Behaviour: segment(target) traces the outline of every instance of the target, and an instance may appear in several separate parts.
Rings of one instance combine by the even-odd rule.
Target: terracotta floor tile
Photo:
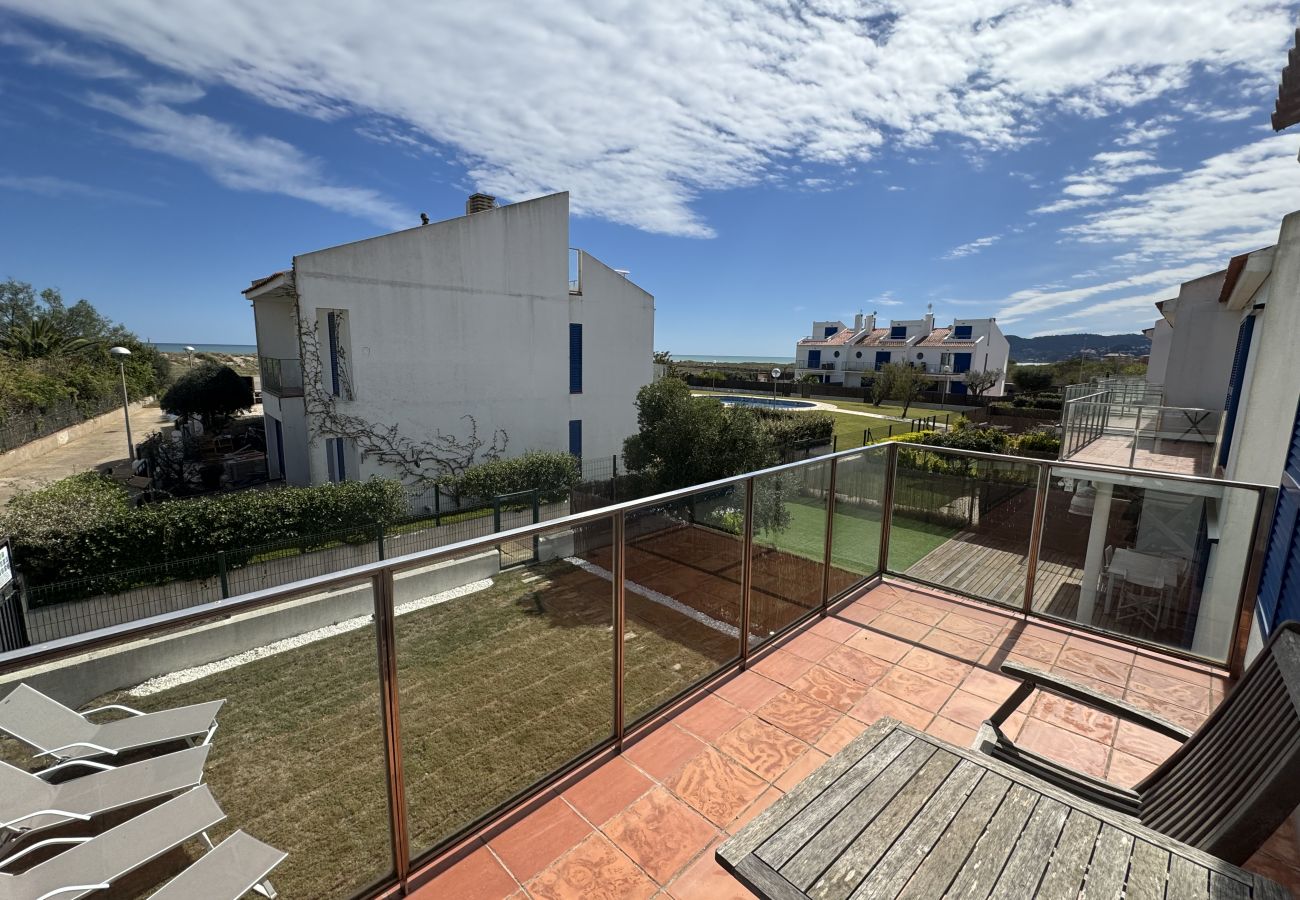
[[[1117,750],[1112,750],[1106,780],[1113,784],[1129,788],[1134,786],[1156,768],[1156,764],[1140,758]]]
[[[874,684],[889,671],[891,664],[846,644],[829,654],[819,663],[822,667],[830,669],[868,687]]]
[[[754,896],[735,876],[725,870],[716,860],[716,850],[720,841],[713,844],[670,885],[668,891],[673,900],[753,900]]]
[[[918,642],[931,630],[932,625],[895,614],[891,611],[883,614],[874,619],[871,626],[873,630],[880,631],[910,642]]]
[[[913,705],[921,707],[931,712],[937,712],[952,694],[956,686],[901,667],[896,667],[877,683],[874,689],[890,694]]]
[[[955,722],[942,716],[935,716],[926,729],[927,733],[959,748],[968,749],[972,746],[977,734],[977,730]]]
[[[704,740],[711,742],[745,718],[750,712],[724,700],[716,694],[706,694],[689,707],[674,716],[674,723]]]
[[[811,747],[778,778],[773,782],[774,786],[786,793],[810,774],[829,758],[827,754]]]
[[[1135,654],[1133,650],[1104,640],[1094,639],[1077,635],[1071,635],[1065,642],[1066,648],[1076,648],[1092,655],[1105,657],[1129,665],[1134,664]]]
[[[1106,696],[1110,696],[1119,699],[1123,699],[1125,688],[1095,677],[1059,667],[1054,667],[1053,672],[1092,689]]]
[[[972,670],[972,666],[924,647],[916,647],[909,651],[898,664],[903,667],[954,686],[959,685]]]
[[[1003,646],[1011,653],[1033,660],[1035,665],[1041,668],[1047,667],[1053,664],[1061,652],[1061,645],[1031,634],[1017,634],[1013,631],[1010,636],[1003,638]]]
[[[782,685],[752,671],[744,671],[714,689],[714,693],[735,705],[751,711],[757,708],[782,690]]]
[[[750,716],[716,740],[717,747],[767,781],[771,781],[777,777],[808,749],[808,744],[792,736],[782,729],[755,716]]]
[[[726,831],[730,834],[735,834],[783,795],[782,791],[774,787],[769,786],[733,820],[726,827]]]
[[[777,695],[756,711],[756,715],[811,745],[815,743],[839,718],[839,712],[791,689]]]
[[[937,623],[937,627],[943,631],[986,644],[991,644],[1000,636],[1003,626],[1001,622],[993,623],[981,620],[962,613],[950,613]]]
[[[794,654],[783,649],[778,649],[749,666],[751,670],[787,687],[808,671],[814,663],[810,660]]]
[[[895,663],[902,659],[908,651],[912,649],[912,644],[873,630],[864,630],[846,642],[847,647],[891,663]]]
[[[971,729],[977,730],[982,724],[1000,705],[1000,701],[987,699],[971,693],[963,689],[958,689],[947,701],[939,711],[939,715]]]
[[[593,827],[575,812],[573,808],[562,798],[552,795],[549,800],[500,833],[486,840],[488,846],[520,883],[532,878],[591,833]]]
[[[859,603],[853,603],[838,611],[837,615],[843,620],[857,627],[869,626],[883,611],[881,607]]]
[[[1158,699],[1174,703],[1187,709],[1208,713],[1210,706],[1210,693],[1208,685],[1203,686],[1195,685],[1162,673],[1140,668],[1133,668],[1128,683],[1128,688]]]
[[[854,707],[850,714],[855,718],[869,725],[882,717],[887,716],[897,719],[919,729],[924,729],[933,717],[933,713],[899,699],[889,694],[873,689]]]
[[[731,821],[762,792],[767,785],[761,778],[721,752],[710,747],[694,758],[669,781],[668,785],[675,793],[720,828]]]
[[[822,637],[810,631],[804,631],[782,645],[781,649],[815,663],[840,646],[839,642],[829,638]]]
[[[651,897],[657,890],[657,885],[604,835],[597,833],[589,837],[527,885],[530,895],[538,900],[640,900]]]
[[[1086,675],[1120,686],[1127,685],[1131,668],[1128,664],[1105,657],[1096,655],[1080,648],[1067,646],[1060,653],[1055,662],[1055,666],[1062,669]]]
[[[924,602],[919,602],[914,598],[910,597],[898,601],[890,607],[889,612],[897,616],[901,616],[932,627],[937,624],[948,615],[944,611]]]
[[[461,900],[501,900],[515,893],[519,886],[515,880],[497,860],[486,846],[481,845],[473,851],[414,892],[411,896],[420,900],[436,900],[440,898],[455,897]]]
[[[817,665],[792,685],[792,689],[822,704],[845,712],[865,694],[868,686],[826,667]]]
[[[615,757],[602,765],[562,792],[562,796],[580,813],[591,822],[599,826],[649,790],[654,783],[640,771],[621,757]]]
[[[833,755],[839,752],[868,727],[866,723],[850,715],[845,715],[838,720],[816,744],[816,748],[829,755]]]
[[[1031,716],[1074,732],[1103,744],[1109,744],[1114,737],[1117,721],[1116,717],[1079,703],[1048,693],[1040,691],[1034,699],[1030,712]]]
[[[661,885],[668,883],[699,851],[701,846],[709,844],[717,834],[717,829],[705,820],[694,810],[661,787],[656,787],[606,824],[602,830],[616,845]]]
[[[1005,700],[1014,692],[1018,682],[1011,678],[976,666],[970,673],[960,687],[963,690],[988,700],[993,700],[999,703]]]
[[[1209,688],[1215,682],[1221,683],[1221,679],[1200,668],[1165,659],[1149,656],[1144,653],[1139,652],[1134,654],[1132,665],[1138,668],[1166,675],[1197,686]]]
[[[693,735],[688,734],[669,722],[662,725],[648,735],[638,740],[624,751],[624,756],[653,777],[662,781],[681,768],[683,764],[702,751],[706,745]]]
[[[969,663],[977,663],[988,649],[988,644],[975,639],[958,635],[936,628],[923,641],[925,647]]]
[[[1031,717],[1025,722],[1015,742],[1025,749],[1036,752],[1083,772],[1098,777],[1105,777],[1109,754],[1109,747],[1066,730]]]
[[[1160,764],[1182,744],[1178,741],[1130,722],[1120,720],[1114,742],[1114,749],[1139,758],[1154,764]]]
[[[810,628],[811,632],[827,639],[842,643],[858,633],[859,629],[854,623],[840,618],[835,614],[818,621]]]
[[[1170,722],[1190,731],[1195,731],[1206,718],[1206,714],[1172,703],[1152,697],[1140,692],[1129,690],[1124,693],[1123,699],[1134,705],[1152,712]]]

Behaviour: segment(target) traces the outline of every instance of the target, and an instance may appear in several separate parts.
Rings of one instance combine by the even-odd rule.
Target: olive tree
[[[198,417],[206,429],[211,430],[221,427],[234,414],[251,409],[254,401],[252,390],[248,382],[228,366],[205,361],[177,380],[162,397],[161,406],[167,412],[182,418]]]

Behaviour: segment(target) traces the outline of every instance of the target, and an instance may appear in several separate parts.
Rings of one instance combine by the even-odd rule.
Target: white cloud
[[[21,53],[23,60],[28,64],[62,69],[84,78],[103,80],[131,80],[136,75],[130,68],[103,54],[85,53],[71,50],[62,42],[45,41],[19,30],[7,30],[0,33],[0,47],[10,48]]]
[[[1115,139],[1114,143],[1121,146],[1131,146],[1154,143],[1174,133],[1173,123],[1178,122],[1178,117],[1173,115],[1162,115],[1140,122],[1132,120],[1125,121],[1125,132]]]
[[[129,192],[91,185],[55,176],[45,175],[0,175],[0,188],[28,193],[46,197],[62,197],[69,196],[153,206],[162,206],[161,201]]]
[[[499,0],[447,5],[404,0],[321,5],[313,0],[281,0],[272,16],[256,5],[132,0],[0,0],[0,5],[136,52],[151,62],[204,84],[225,84],[270,104],[328,120],[351,116],[404,124],[422,139],[455,147],[476,186],[511,200],[568,188],[576,211],[656,232],[704,237],[713,233],[691,205],[699,193],[759,183],[781,162],[853,165],[890,146],[907,152],[948,134],[976,154],[1023,145],[1049,107],[1090,115],[1120,113],[1184,87],[1193,71],[1224,74],[1244,83],[1274,78],[1292,28],[1291,11],[1271,0],[1193,0],[1173,5],[1100,2],[1065,4],[1043,0],[977,0],[970,4],[905,4],[899,0],[870,0],[864,5],[828,0],[793,7],[757,0],[700,3],[678,0],[608,7],[585,0],[520,5]],[[1151,141],[1166,124],[1136,121],[1124,141]]]
[[[976,239],[953,248],[941,257],[946,260],[956,259],[975,254],[997,242],[1001,239],[1001,235],[991,235]]]
[[[163,153],[196,164],[222,185],[235,190],[282,194],[371,221],[389,229],[415,225],[417,216],[370,189],[333,184],[324,176],[322,164],[291,145],[275,138],[245,134],[232,126],[203,115],[182,113],[169,106],[148,100],[132,103],[96,93],[87,102],[130,123],[136,129],[123,131],[122,137],[142,149]]]
[[[1092,165],[1083,171],[1066,176],[1062,190],[1063,198],[1032,210],[1036,215],[1068,211],[1089,206],[1099,205],[1103,199],[1117,192],[1117,186],[1136,179],[1171,173],[1175,170],[1154,163],[1154,154],[1148,150],[1130,150],[1097,153],[1091,158]]]

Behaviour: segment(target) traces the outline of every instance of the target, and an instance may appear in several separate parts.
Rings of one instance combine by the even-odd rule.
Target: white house
[[[891,320],[888,327],[876,327],[876,316],[858,314],[851,329],[839,321],[816,321],[810,336],[801,339],[796,346],[796,378],[812,373],[823,383],[857,387],[870,383],[874,373],[889,362],[902,362],[922,368],[940,383],[947,382],[949,394],[966,394],[965,373],[998,370],[1006,374],[1010,354],[1008,342],[993,318],[957,319],[950,326],[935,328],[933,313],[927,312],[923,318],[915,320]],[[984,393],[988,396],[1001,396],[1005,390],[1002,378]]]
[[[479,458],[494,445],[510,457],[528,450],[568,451],[599,458],[621,452],[622,441],[636,430],[635,393],[652,380],[653,296],[584,251],[569,249],[569,194],[561,193],[498,208],[491,196],[472,195],[466,215],[294,257],[292,268],[255,281],[243,294],[253,303],[271,472],[294,485],[382,476],[411,480],[414,470],[436,470],[435,459]]]

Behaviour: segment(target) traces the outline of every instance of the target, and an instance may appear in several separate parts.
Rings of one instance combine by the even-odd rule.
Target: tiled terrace
[[[714,862],[713,849],[882,715],[893,716],[955,744],[969,746],[979,724],[1011,691],[1015,683],[995,672],[1006,659],[1053,669],[1194,728],[1225,692],[1223,674],[991,608],[890,581],[870,589],[788,638],[745,671],[716,683],[630,740],[622,756],[607,754],[458,848],[420,877],[414,897],[495,900],[502,898],[660,898],[723,900],[751,895]],[[1025,746],[1117,783],[1132,785],[1176,747],[1173,741],[1072,702],[1039,694],[1009,721],[1008,733]],[[1247,866],[1293,886],[1300,886],[1293,833],[1284,829]]]
[[[1130,435],[1104,434],[1091,441],[1067,458],[1074,461],[1122,467],[1131,467],[1143,470],[1188,475],[1212,475],[1214,444],[1201,441],[1140,438],[1135,454],[1133,450],[1134,438]]]

